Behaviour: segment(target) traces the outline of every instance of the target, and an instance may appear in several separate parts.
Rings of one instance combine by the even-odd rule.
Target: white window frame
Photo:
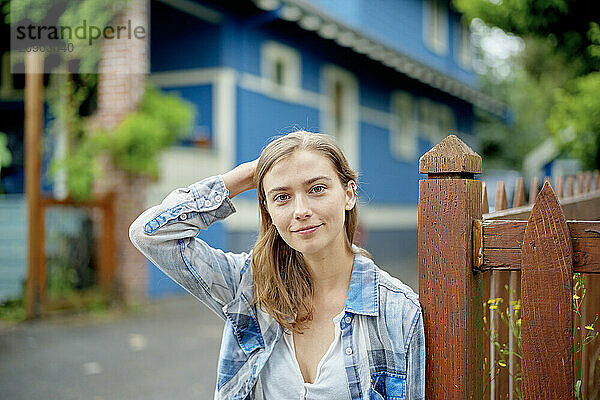
[[[441,134],[439,127],[439,117],[438,113],[439,109],[438,104],[428,98],[421,98],[418,102],[418,120],[420,135],[426,138],[433,143],[435,143],[439,141]]]
[[[393,156],[399,160],[412,162],[417,155],[418,149],[418,140],[417,123],[414,97],[410,93],[403,91],[396,91],[392,93],[390,105],[391,111],[390,142],[390,149]]]
[[[449,24],[448,3],[444,0],[424,0],[423,5],[423,38],[426,45],[430,50],[439,55],[446,55],[449,50],[448,36]]]
[[[468,70],[472,69],[471,65],[472,61],[472,51],[470,37],[470,28],[461,21],[457,21],[455,25],[454,38],[455,36],[455,60],[463,69]]]
[[[438,104],[438,109],[437,113],[438,119],[438,131],[440,136],[437,140],[441,140],[447,136],[451,134],[457,134],[458,129],[457,122],[457,118],[454,109],[449,106],[445,104]]]
[[[320,107],[320,111],[321,131],[336,137],[338,143],[345,153],[351,166],[356,169],[360,169],[359,162],[359,87],[358,81],[354,74],[346,70],[334,65],[325,65],[321,70],[321,91],[323,95]],[[342,88],[342,101],[341,126],[336,129],[336,124],[334,98],[335,84],[340,84]]]
[[[293,48],[274,41],[265,41],[261,47],[261,74],[263,77],[264,89],[268,92],[278,95],[291,96],[297,96],[300,88],[301,78],[301,65],[299,52]],[[275,77],[276,73],[275,66],[277,62],[281,63],[283,70],[283,80],[280,84],[276,82]]]

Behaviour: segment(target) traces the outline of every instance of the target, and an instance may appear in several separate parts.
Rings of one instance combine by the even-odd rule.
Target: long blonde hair
[[[346,187],[349,181],[354,181],[358,186],[358,174],[351,167],[333,138],[327,135],[301,131],[297,131],[278,138],[267,145],[262,152],[257,165],[254,179],[258,194],[261,223],[259,234],[252,255],[252,263],[254,286],[253,304],[257,304],[267,312],[284,328],[300,333],[312,319],[313,313],[312,297],[313,293],[313,280],[300,252],[292,248],[282,239],[273,223],[267,208],[267,203],[263,183],[266,174],[277,161],[297,151],[302,150],[317,152],[328,158],[332,163],[343,186]],[[351,246],[358,224],[358,212],[356,204],[351,210],[345,210],[345,228],[348,246]],[[359,248],[360,252],[370,258],[369,252]]]

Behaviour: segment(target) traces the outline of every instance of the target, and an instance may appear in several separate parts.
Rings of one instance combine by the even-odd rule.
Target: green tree
[[[593,87],[597,88],[600,81],[598,74],[600,63],[600,31],[596,22],[597,14],[592,11],[593,2],[582,0],[506,0],[500,1],[478,0],[453,0],[454,6],[470,20],[477,18],[487,24],[524,38],[525,50],[515,59],[517,71],[510,79],[500,83],[489,80],[483,85],[507,102],[515,116],[515,126],[495,133],[484,134],[484,149],[487,144],[492,153],[496,150],[505,154],[509,152],[498,148],[500,141],[510,136],[508,147],[516,147],[522,142],[534,142],[549,134],[553,135],[564,151],[580,159],[586,168],[600,168],[600,102],[593,100]],[[488,128],[494,124],[488,121]],[[538,121],[545,121],[542,127]]]

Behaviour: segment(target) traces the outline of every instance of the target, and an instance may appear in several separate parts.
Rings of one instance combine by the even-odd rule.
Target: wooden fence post
[[[40,177],[41,169],[43,118],[43,82],[44,58],[42,53],[34,52],[28,52],[25,56],[25,66],[26,70],[25,83],[25,161],[28,229],[28,261],[25,297],[26,318],[31,319],[40,315],[41,311],[41,303],[45,292],[46,280],[44,265],[44,227],[43,220],[45,216],[41,199]]]
[[[545,183],[534,205],[523,237],[521,270],[522,274],[522,318],[523,394],[525,400],[560,399],[573,399],[574,389],[573,348],[573,301],[572,297],[573,279],[573,253],[571,239],[564,215],[550,184]]]
[[[420,158],[419,173],[428,174],[428,179],[419,181],[418,230],[419,294],[423,311],[426,342],[426,398],[430,400],[441,399],[481,399],[483,390],[483,306],[481,273],[473,271],[473,255],[472,251],[473,221],[481,219],[482,183],[474,179],[474,174],[482,171],[482,158],[454,135],[450,135]]]

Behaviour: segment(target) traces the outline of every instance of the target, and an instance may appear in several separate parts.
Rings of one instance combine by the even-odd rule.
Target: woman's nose
[[[298,219],[302,219],[310,217],[312,214],[307,199],[300,195],[301,196],[296,196],[295,201],[294,218]]]

